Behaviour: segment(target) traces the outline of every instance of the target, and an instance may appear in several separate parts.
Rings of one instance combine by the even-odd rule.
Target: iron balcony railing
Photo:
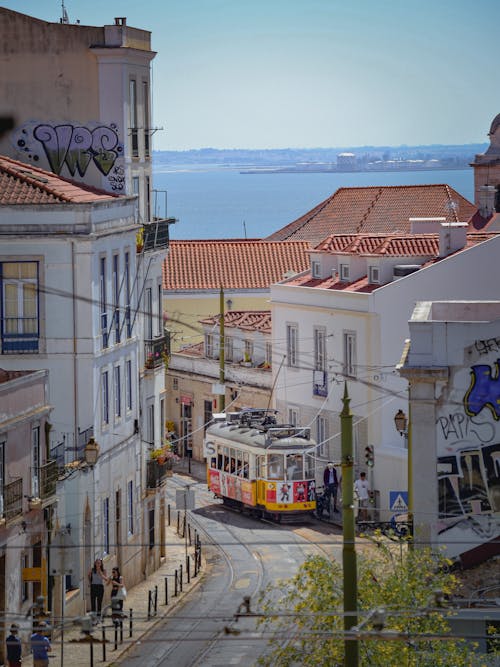
[[[45,500],[56,494],[56,487],[58,476],[58,465],[56,460],[51,460],[40,467],[40,499]]]
[[[23,510],[22,506],[23,496],[23,481],[21,477],[6,485],[5,484],[3,493],[4,501],[4,515],[7,521],[8,521],[19,515],[21,515]]]
[[[157,249],[168,248],[169,242],[169,225],[175,223],[175,218],[162,218],[143,225],[144,252],[145,251]]]
[[[153,339],[144,341],[145,349],[144,348],[145,356],[145,366],[148,370],[162,366],[170,353],[170,335],[165,335]]]
[[[147,489],[154,489],[161,485],[161,484],[167,475],[167,471],[171,467],[169,462],[159,463],[156,459],[147,461],[146,479]]]
[[[31,318],[25,317],[21,318],[3,317],[1,321],[2,354],[25,354],[38,353],[39,349],[39,325],[38,318]]]

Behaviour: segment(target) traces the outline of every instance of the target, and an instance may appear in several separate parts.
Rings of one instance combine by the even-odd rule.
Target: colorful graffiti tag
[[[499,370],[500,360],[496,357],[497,351],[490,351],[489,358],[484,359],[483,347],[476,344],[466,350],[467,356],[480,356],[488,363],[474,364],[468,368],[450,367],[450,382],[439,411],[437,420],[439,512],[438,531],[446,541],[454,540],[459,552],[461,545],[477,546],[483,542],[494,540],[500,532],[500,375]],[[461,401],[463,408],[457,406]]]
[[[90,165],[94,165],[102,175],[108,176],[116,164],[117,159],[123,155],[123,145],[120,141],[117,127],[114,123],[107,126],[100,124],[92,124],[87,127],[71,124],[63,124],[53,125],[46,123],[31,122],[24,125],[16,130],[13,134],[13,140],[15,150],[22,153],[22,161],[28,160],[34,163],[43,163],[42,157],[46,159],[50,170],[59,175],[63,175],[64,166],[72,177],[76,175],[83,177],[87,174]],[[113,190],[123,190],[124,184],[120,177],[120,172],[115,172],[111,175]]]

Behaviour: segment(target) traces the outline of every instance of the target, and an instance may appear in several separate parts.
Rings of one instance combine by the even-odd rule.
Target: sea
[[[234,169],[212,167],[196,168],[180,166],[153,168],[153,183],[154,191],[153,205],[155,216],[176,218],[176,223],[170,227],[170,238],[176,240],[213,239],[252,239],[265,237],[298,218],[328,197],[341,187],[379,186],[446,183],[470,201],[474,200],[474,178],[472,169],[386,172],[326,173],[268,173],[246,174]]]

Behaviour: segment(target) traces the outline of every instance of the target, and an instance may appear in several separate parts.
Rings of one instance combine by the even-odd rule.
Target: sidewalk
[[[171,525],[165,527],[165,539],[167,546],[167,554],[164,562],[159,569],[146,579],[127,591],[127,597],[124,602],[123,643],[120,643],[120,632],[118,631],[118,645],[115,651],[115,633],[112,620],[108,615],[105,621],[106,645],[106,660],[103,662],[102,628],[100,624],[94,627],[93,664],[97,666],[118,665],[126,652],[158,623],[170,615],[178,604],[184,601],[186,595],[197,586],[205,574],[205,563],[203,551],[201,557],[201,568],[196,577],[193,576],[194,568],[194,530],[191,529],[193,540],[192,545],[187,547],[191,563],[191,572],[190,583],[187,583],[185,550],[185,539],[182,534],[182,522],[179,536],[177,532],[177,512],[173,509],[171,517]],[[87,667],[91,665],[89,640],[81,641],[84,637],[79,625],[64,628],[63,665],[74,667]],[[59,667],[61,663],[61,640],[59,632],[52,640],[52,651],[49,661],[50,667]],[[155,587],[157,585],[157,615],[148,619],[148,608],[149,590],[154,601]],[[182,593],[178,584],[178,596],[174,597],[175,570],[179,571],[181,564],[183,571],[183,580]],[[22,661],[23,667],[33,667],[33,659],[30,653],[24,656]],[[129,637],[129,609],[133,609],[133,636]],[[165,605],[165,578],[168,582],[168,605]],[[196,469],[191,471],[196,479],[204,471]],[[175,472],[183,475],[185,471],[177,469]],[[23,646],[26,638],[23,632]],[[154,615],[154,607],[150,611]]]

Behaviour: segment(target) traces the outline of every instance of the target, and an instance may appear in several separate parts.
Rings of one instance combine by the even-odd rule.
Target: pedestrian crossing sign
[[[389,505],[391,510],[397,513],[401,512],[402,513],[408,511],[408,491],[390,491],[390,500]]]

